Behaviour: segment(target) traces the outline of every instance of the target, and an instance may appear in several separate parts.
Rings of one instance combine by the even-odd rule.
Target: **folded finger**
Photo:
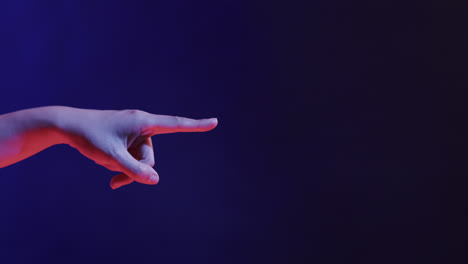
[[[134,180],[125,174],[123,173],[122,173],[112,177],[110,184],[111,188],[115,190],[116,189],[125,185],[127,185],[133,182]]]

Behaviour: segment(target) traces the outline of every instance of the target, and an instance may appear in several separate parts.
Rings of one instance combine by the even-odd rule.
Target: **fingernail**
[[[150,182],[154,184],[157,184],[159,180],[159,177],[155,175],[151,175],[149,179]]]

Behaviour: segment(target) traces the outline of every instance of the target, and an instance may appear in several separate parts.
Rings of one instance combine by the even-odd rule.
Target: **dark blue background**
[[[306,4],[268,1],[3,1],[0,5],[0,113],[38,106],[59,105],[99,109],[139,109],[154,113],[184,116],[195,118],[218,117],[220,125],[210,133],[162,135],[154,137],[156,168],[162,179],[158,186],[146,186],[136,183],[113,192],[108,185],[112,173],[98,166],[68,146],[55,146],[29,159],[0,170],[0,263],[314,263],[457,263],[466,248],[466,164],[467,158],[466,103],[468,34],[462,26],[468,24],[464,7],[441,2],[401,3],[366,1],[323,1]]]

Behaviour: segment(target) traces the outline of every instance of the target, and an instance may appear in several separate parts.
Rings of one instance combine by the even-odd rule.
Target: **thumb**
[[[120,151],[115,158],[120,165],[120,170],[132,179],[138,182],[145,184],[149,184],[153,185],[159,183],[159,176],[155,170],[149,165],[135,159],[128,151],[124,149],[124,150]]]

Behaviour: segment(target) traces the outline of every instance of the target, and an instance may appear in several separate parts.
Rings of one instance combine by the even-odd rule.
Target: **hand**
[[[181,117],[151,114],[140,110],[128,110],[116,111],[67,108],[65,114],[61,114],[64,120],[59,122],[59,126],[66,136],[66,142],[85,156],[112,171],[122,172],[112,178],[110,184],[113,189],[129,184],[134,181],[146,184],[157,184],[159,180],[159,174],[153,169],[154,163],[154,156],[151,136],[158,134],[181,132],[204,132],[214,129],[217,125],[217,118],[196,120]]]

